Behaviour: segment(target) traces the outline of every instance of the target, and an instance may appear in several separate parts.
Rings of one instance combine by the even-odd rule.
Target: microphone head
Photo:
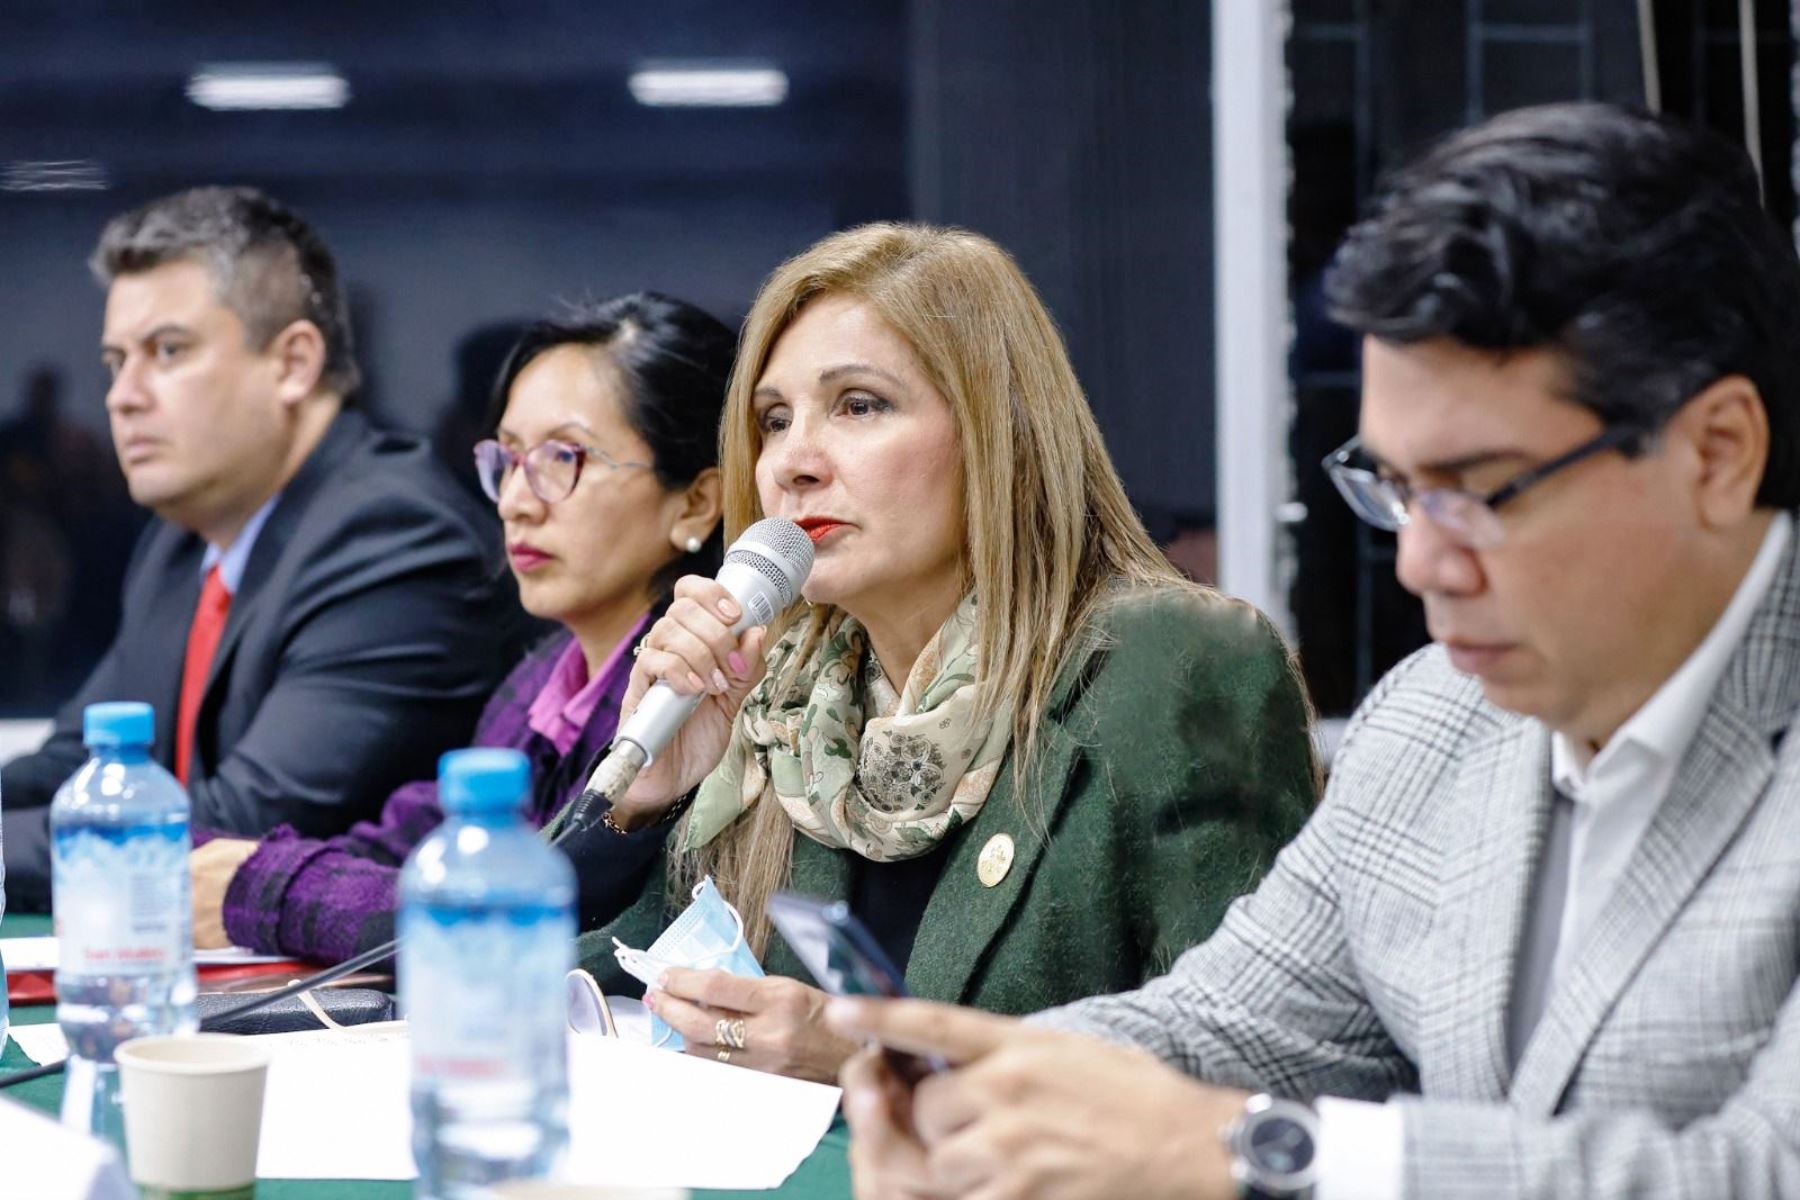
[[[786,608],[796,600],[814,562],[814,547],[810,538],[793,521],[773,517],[760,520],[748,527],[728,549],[724,560],[727,565],[740,565],[752,569],[772,585],[778,597],[777,609]]]

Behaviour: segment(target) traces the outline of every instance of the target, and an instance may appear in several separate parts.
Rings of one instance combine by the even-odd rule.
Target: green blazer
[[[1254,610],[1241,602],[1172,590],[1128,594],[1101,611],[1059,677],[1041,725],[1035,785],[1022,789],[1010,755],[976,818],[952,834],[946,865],[924,913],[906,971],[907,986],[918,996],[1015,1015],[1141,985],[1211,933],[1234,898],[1252,889],[1312,809],[1317,787],[1308,711],[1285,644]],[[578,956],[606,990],[635,994],[642,989],[616,966],[611,938],[647,949],[669,920],[662,871],[656,871],[638,901],[608,925],[581,936]],[[791,889],[823,898],[848,898],[854,856],[795,833]],[[1000,833],[1013,839],[1015,860],[995,886],[984,886],[976,868],[983,849]],[[777,933],[763,956],[767,971],[812,981]]]

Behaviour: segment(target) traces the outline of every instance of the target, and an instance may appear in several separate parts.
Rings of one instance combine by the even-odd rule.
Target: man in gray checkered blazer
[[[1185,1197],[1800,1197],[1800,740],[1788,735],[1800,713],[1800,266],[1787,236],[1762,213],[1758,180],[1741,151],[1715,137],[1610,105],[1560,105],[1508,114],[1448,140],[1395,178],[1340,252],[1327,285],[1337,318],[1365,337],[1360,435],[1325,464],[1358,515],[1398,534],[1398,578],[1422,599],[1435,643],[1384,678],[1350,723],[1323,804],[1257,891],[1239,900],[1217,933],[1146,987],[1017,1022],[918,1002],[837,1002],[828,1017],[840,1032],[946,1058],[952,1068],[912,1087],[888,1059],[865,1053],[845,1070],[859,1196]]]

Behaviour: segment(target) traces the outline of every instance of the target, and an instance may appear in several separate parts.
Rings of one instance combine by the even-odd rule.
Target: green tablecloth
[[[846,1154],[847,1136],[841,1121],[828,1133],[819,1146],[782,1188],[769,1192],[694,1192],[695,1197],[767,1196],[793,1200],[835,1200],[852,1195]],[[411,1195],[411,1184],[360,1180],[329,1181],[307,1180],[261,1180],[257,1186],[258,1200],[407,1200]],[[53,1076],[0,1093],[54,1114],[59,1110],[62,1088],[61,1076]],[[50,933],[49,918],[10,914],[0,924],[0,936],[32,936]],[[11,1020],[17,1025],[52,1021],[54,1012],[52,1005],[14,1007]],[[0,1060],[0,1075],[30,1067],[32,1063],[9,1037]],[[704,1137],[706,1131],[698,1130],[695,1137]]]

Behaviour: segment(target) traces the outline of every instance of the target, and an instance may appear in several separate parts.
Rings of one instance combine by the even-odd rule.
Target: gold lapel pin
[[[1002,882],[1008,873],[1015,857],[1015,846],[1012,838],[1007,833],[999,833],[990,838],[979,855],[977,867],[978,878],[983,885],[991,888]]]

